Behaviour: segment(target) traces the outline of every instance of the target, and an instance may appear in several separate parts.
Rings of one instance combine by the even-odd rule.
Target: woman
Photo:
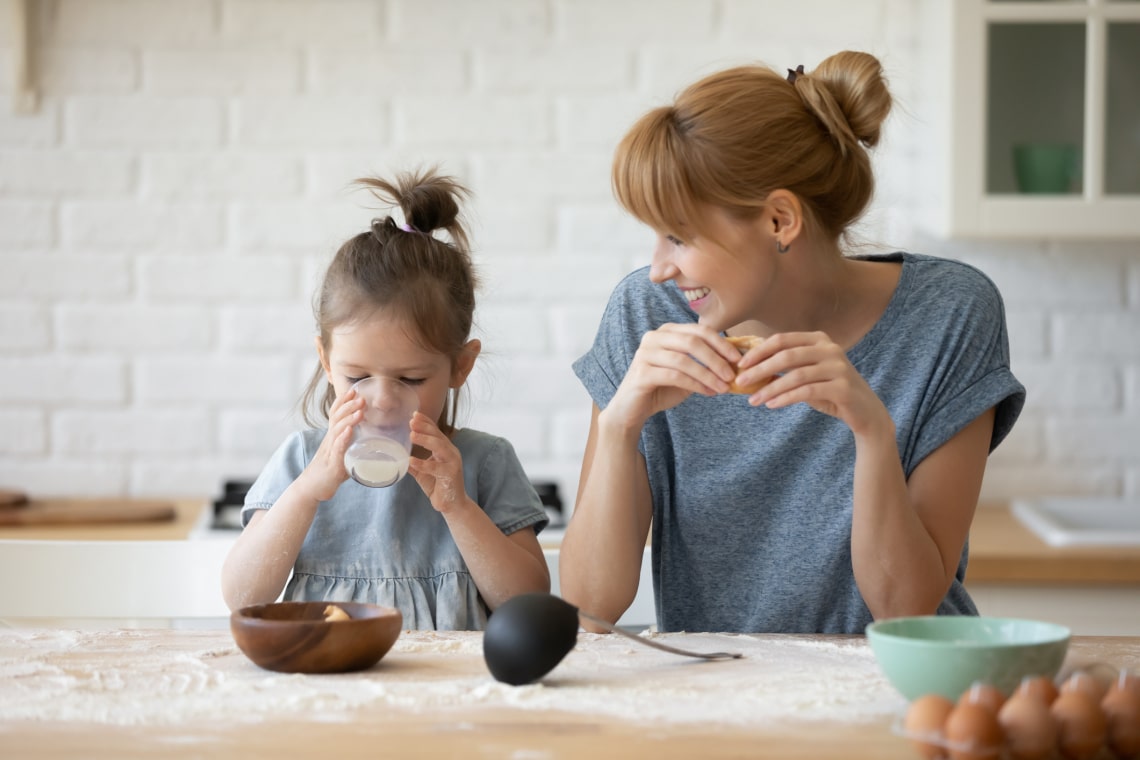
[[[659,630],[860,633],[873,618],[932,613],[977,614],[965,589],[966,541],[989,452],[1008,434],[1024,403],[1024,389],[1009,370],[1008,342],[1000,293],[983,274],[961,263],[906,253],[872,256],[846,256],[840,242],[873,196],[873,175],[867,149],[875,145],[892,102],[878,60],[868,54],[842,51],[809,73],[745,66],[713,74],[684,90],[673,105],[652,110],[634,125],[616,150],[612,182],[621,205],[658,233],[652,264],[627,276],[613,292],[593,346],[573,367],[595,401],[576,505],[561,549],[561,590],[569,601],[614,622],[635,598],[643,548],[652,528],[652,563]],[[740,386],[769,381],[749,396],[726,393],[734,379]],[[743,355],[726,337],[762,337]]]

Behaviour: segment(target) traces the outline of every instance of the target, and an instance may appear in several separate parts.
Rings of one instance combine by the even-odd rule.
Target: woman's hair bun
[[[854,51],[844,51],[828,57],[806,76],[798,76],[793,84],[808,107],[837,141],[844,152],[860,143],[867,147],[873,147],[879,142],[882,126],[891,109],[892,100],[880,61],[871,54]]]

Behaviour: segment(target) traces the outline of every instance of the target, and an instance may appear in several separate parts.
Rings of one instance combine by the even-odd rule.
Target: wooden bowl
[[[268,670],[293,673],[332,673],[358,671],[372,667],[389,651],[399,636],[402,628],[402,615],[398,609],[371,604],[351,602],[282,602],[245,607],[231,613],[231,631],[237,645],[252,662]],[[327,621],[323,613],[330,603],[346,612],[350,619]]]

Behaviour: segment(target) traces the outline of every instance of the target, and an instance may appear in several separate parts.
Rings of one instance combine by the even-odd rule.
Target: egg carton
[[[893,721],[892,732],[911,741],[920,756],[929,760],[948,758],[955,760],[1088,760],[1140,758],[1140,677],[1128,671],[1099,665],[1094,669],[1078,670],[1057,684],[1047,677],[1027,678],[1007,700],[999,690],[985,684],[975,684],[955,702],[939,695],[926,695],[911,702],[906,714]]]

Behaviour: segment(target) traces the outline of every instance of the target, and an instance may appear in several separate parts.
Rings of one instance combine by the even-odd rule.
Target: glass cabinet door
[[[1107,27],[1107,71],[1105,161],[1104,165],[1105,191],[1107,195],[1140,194],[1140,22],[1110,22]]]
[[[985,187],[987,194],[1080,194],[1083,190],[1082,153],[1084,147],[1086,59],[1086,26],[1082,23],[992,23],[988,25],[987,55]]]

